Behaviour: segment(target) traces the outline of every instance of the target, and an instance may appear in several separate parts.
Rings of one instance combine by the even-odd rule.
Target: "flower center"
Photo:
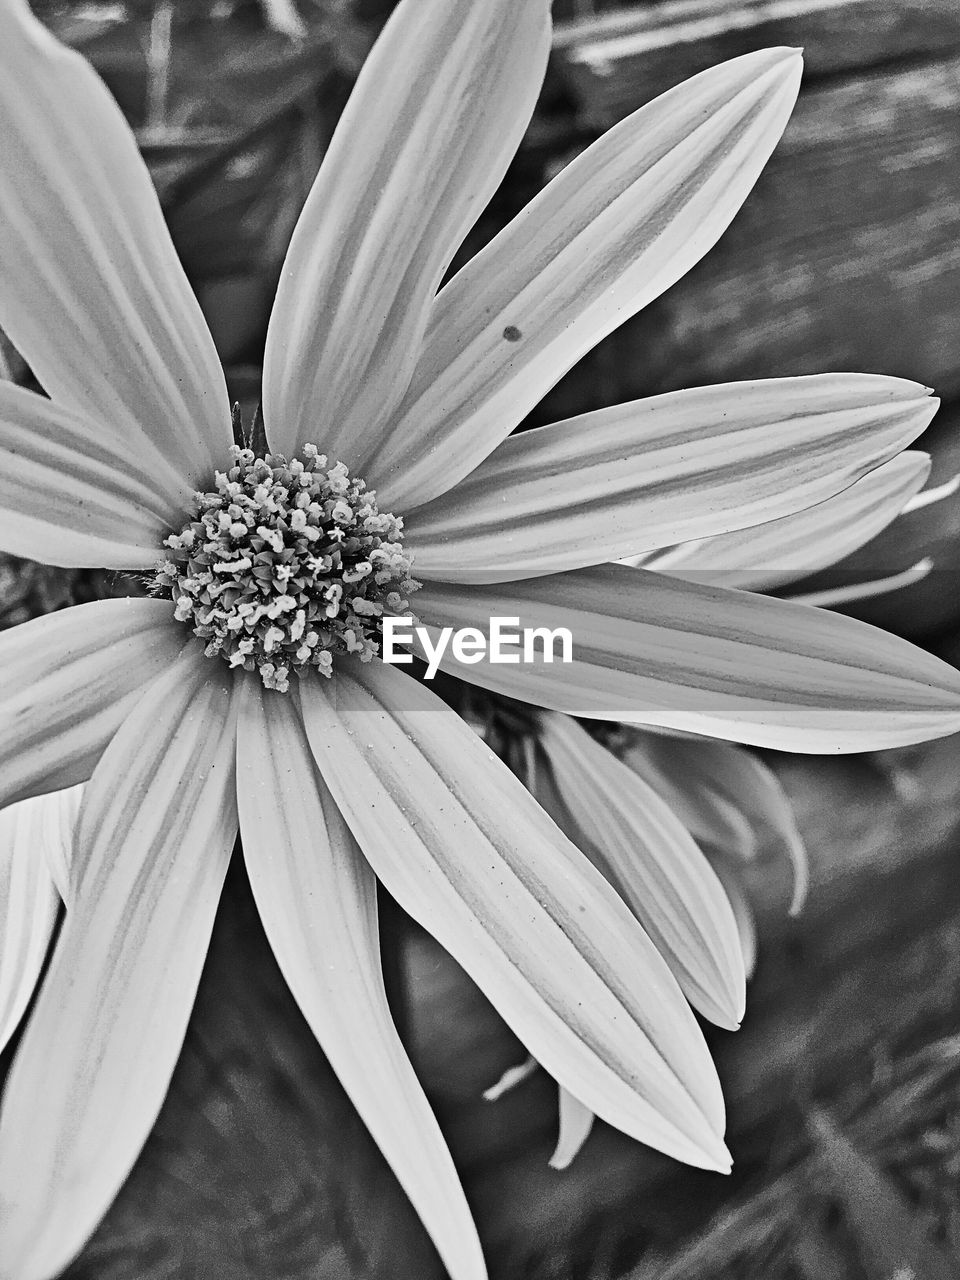
[[[259,459],[252,450],[232,446],[234,464],[225,472],[215,472],[216,490],[197,494],[197,516],[164,542],[168,554],[155,571],[154,590],[171,593],[176,617],[206,642],[205,655],[222,657],[231,666],[258,672],[265,687],[286,692],[290,673],[312,667],[329,678],[336,653],[354,653],[367,662],[379,652],[382,616],[409,613],[406,596],[421,585],[410,578],[411,561],[402,548],[402,519],[378,509],[375,495],[340,462],[328,469],[326,457],[310,444],[303,446],[302,461],[271,453]]]

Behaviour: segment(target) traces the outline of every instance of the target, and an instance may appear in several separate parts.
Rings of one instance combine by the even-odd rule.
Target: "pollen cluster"
[[[379,652],[383,614],[409,614],[407,595],[419,586],[410,576],[410,561],[402,546],[402,520],[378,509],[375,495],[341,463],[330,467],[314,445],[304,445],[301,460],[270,454],[258,458],[252,450],[233,447],[234,466],[215,474],[216,490],[197,494],[197,516],[179,533],[166,538],[167,557],[156,569],[155,590],[170,593],[175,605],[175,616],[206,642],[205,654],[258,674],[266,688],[287,691],[290,674],[311,667],[329,678],[336,654],[354,653],[367,662]]]

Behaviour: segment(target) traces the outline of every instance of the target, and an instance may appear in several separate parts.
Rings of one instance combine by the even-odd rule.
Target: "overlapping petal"
[[[238,729],[238,798],[244,854],[261,919],[283,975],[335,1071],[424,1222],[453,1280],[481,1280],[486,1274],[480,1246],[453,1162],[399,1037],[386,1000],[380,961],[375,878],[317,771],[293,698],[265,693],[246,679]]]
[[[317,762],[339,806],[376,873],[399,903],[443,944],[474,979],[533,1054],[558,1080],[596,1113],[638,1139],[695,1165],[716,1168],[728,1165],[722,1141],[723,1104],[710,1057],[675,979],[624,903],[485,744],[427,688],[381,662],[344,667],[328,688],[315,681],[301,687],[304,722]]]
[[[567,716],[545,715],[540,720],[538,738],[548,757],[561,797],[575,824],[574,840],[615,884],[671,968],[687,998],[702,1015],[728,1030],[739,1027],[745,1004],[745,979],[736,923],[725,892],[707,860],[679,818],[651,787]]]
[[[169,601],[149,599],[117,599],[80,605],[29,621],[0,635],[0,805],[47,791],[60,789],[88,779],[105,747],[152,680],[174,660],[190,637],[173,621]]]
[[[4,124],[0,149],[0,324],[26,358],[45,389],[57,403],[117,428],[149,459],[155,441],[179,476],[182,495],[208,485],[213,465],[221,465],[231,438],[226,389],[213,342],[172,246],[150,178],[120,110],[87,61],[61,45],[33,19],[24,0],[4,0],[0,12],[5,71],[0,79],[0,111]]]
[[[556,1148],[549,1161],[550,1167],[559,1170],[567,1168],[582,1148],[593,1127],[594,1113],[574,1096],[561,1086],[558,1090],[559,1134]]]
[[[757,591],[769,590],[831,565],[865,544],[890,524],[922,487],[931,469],[929,455],[910,449],[872,471],[843,492],[812,507],[757,527],[685,543],[644,556],[636,563],[645,568],[696,581]]]
[[[0,1115],[0,1274],[7,1280],[48,1280],[64,1266],[90,1235],[125,1179],[159,1111],[185,1034],[236,829],[235,731],[228,678],[192,651],[156,680],[113,739],[87,787],[80,815],[72,874],[74,893],[46,978],[10,1074]]]
[[[506,585],[470,587],[428,583],[415,595],[416,614],[434,635],[441,626],[474,627],[489,633],[491,617],[518,619],[520,628],[568,628],[573,638],[573,661],[521,663],[518,646],[502,646],[517,663],[492,663],[488,655],[473,666],[458,662],[448,646],[440,666],[466,680],[540,706],[577,715],[659,726],[797,752],[849,752],[917,742],[960,731],[960,672],[903,640],[863,623],[822,610],[741,591],[704,586],[639,569],[613,564]]]
[[[576,568],[693,539],[712,538],[749,527],[740,537],[745,543],[755,536],[754,526],[783,518],[834,496],[898,453],[924,430],[938,407],[924,387],[906,380],[858,374],[828,375],[728,384],[672,393],[609,408],[510,437],[455,488],[405,516],[405,542],[415,555],[417,573],[428,578],[462,582],[497,582]],[[869,525],[892,498],[890,477],[884,490],[865,496],[857,532]],[[909,493],[900,467],[896,487],[904,503]]]
[[[750,54],[704,72],[632,114],[579,156],[439,293],[425,338],[423,351],[389,434],[366,473],[386,508],[405,511],[445,491],[477,466],[584,353],[681,277],[714,245],[748,194],[786,124],[797,93],[802,65],[797,50],[773,49]]]
[[[161,459],[153,469],[132,458],[128,443],[106,425],[64,409],[28,391],[0,381],[0,547],[8,553],[67,567],[152,568],[159,558],[163,538],[186,518],[171,495],[176,479],[171,469],[169,485],[157,483],[166,472]]]
[[[748,980],[752,977],[756,967],[758,949],[757,928],[753,910],[745,890],[738,880],[733,869],[722,856],[716,856],[710,860],[713,868],[725,891],[737,925],[745,975]]]
[[[363,67],[294,234],[283,269],[267,339],[264,373],[265,424],[272,447],[289,454],[306,442],[318,442],[329,456],[363,472],[377,448],[382,426],[408,387],[436,290],[457,247],[498,186],[528,124],[543,76],[549,45],[549,0],[421,0],[397,8]]]

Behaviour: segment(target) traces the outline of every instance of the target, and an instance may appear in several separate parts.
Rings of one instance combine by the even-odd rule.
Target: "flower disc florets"
[[[329,677],[337,653],[354,653],[367,662],[379,652],[383,614],[409,614],[406,596],[420,585],[410,578],[410,561],[402,546],[402,519],[378,510],[375,495],[341,463],[327,469],[327,459],[312,445],[303,446],[302,461],[275,454],[257,458],[252,450],[233,447],[234,466],[215,474],[216,491],[197,494],[197,517],[164,541],[169,553],[156,572],[155,589],[170,592],[175,604],[175,616],[206,642],[205,653],[248,671],[258,671],[265,687],[286,691],[290,673],[310,666]]]

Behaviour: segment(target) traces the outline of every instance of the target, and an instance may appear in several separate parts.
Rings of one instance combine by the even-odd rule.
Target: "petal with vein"
[[[593,1112],[562,1086],[558,1086],[558,1105],[559,1131],[557,1145],[548,1163],[552,1169],[562,1170],[568,1167],[582,1148],[592,1130],[595,1117]]]
[[[723,1104],[715,1072],[699,1030],[672,974],[625,904],[476,734],[426,687],[380,661],[342,666],[335,680],[302,683],[303,721],[321,772],[373,869],[402,907],[431,932],[473,978],[530,1051],[560,1083],[611,1124],[660,1150],[700,1167],[727,1168],[728,1158],[721,1139]]]
[[[235,729],[229,675],[190,651],[156,681],[113,739],[85,790],[72,869],[74,894],[45,980],[11,1071],[0,1115],[0,1251],[7,1274],[21,1280],[48,1280],[66,1265],[92,1233],[127,1176],[159,1112],[186,1031],[236,830]]]
[[[452,491],[405,515],[405,543],[414,554],[418,576],[449,581],[494,582],[577,568],[693,539],[711,538],[749,527],[744,542],[755,535],[755,528],[831,498],[901,451],[925,429],[939,404],[921,385],[900,379],[854,374],[830,374],[707,387],[671,393],[610,408],[512,436]],[[901,468],[898,491],[905,490]]]
[[[685,543],[643,556],[638,562],[641,567],[694,581],[758,591],[772,589],[834,564],[872,539],[898,516],[924,484],[931,468],[928,454],[908,450],[880,466],[837,495],[807,509],[752,528]]]
[[[538,738],[547,754],[561,797],[576,826],[569,834],[616,886],[674,973],[686,997],[703,1016],[726,1029],[736,1029],[742,1020],[745,1003],[745,981],[736,923],[720,881],[684,825],[657,793],[568,716],[544,715],[540,721]]]
[[[131,459],[128,443],[106,427],[60,407],[33,393],[0,381],[0,545],[5,552],[60,566],[151,569],[160,559],[162,539],[185,518],[149,469]]]
[[[0,805],[87,780],[105,747],[152,680],[175,659],[190,638],[182,626],[174,622],[169,601],[133,598],[97,601],[52,613],[11,628],[0,636],[0,670],[4,678],[0,694]]]
[[[148,172],[120,110],[87,61],[61,45],[33,18],[24,0],[7,0],[3,8],[3,40],[0,58],[0,112],[5,123],[0,158],[0,322],[54,401],[122,431],[134,449],[152,456],[154,440],[180,478],[182,496],[208,484],[213,465],[220,465],[232,439],[225,384],[213,341],[175,253]]]
[[[789,751],[827,753],[873,750],[945,736],[960,730],[960,672],[910,643],[867,624],[811,607],[741,591],[695,584],[644,570],[612,564],[510,584],[464,588],[438,583],[424,584],[415,597],[416,613],[436,644],[438,627],[474,627],[489,634],[491,618],[509,619],[509,632],[527,628],[568,629],[573,639],[573,662],[544,662],[536,645],[536,661],[524,663],[519,645],[501,645],[507,661],[460,663],[448,646],[439,666],[462,679],[533,704],[574,715],[658,726]]]
[[[264,372],[265,425],[272,447],[290,455],[307,442],[317,442],[329,456],[361,471],[376,452],[382,426],[408,387],[436,291],[457,247],[498,186],[529,122],[546,66],[550,29],[548,0],[419,0],[398,6],[364,65],[298,223],[285,261],[267,338]]]
[[[458,1280],[481,1280],[486,1274],[478,1238],[450,1154],[399,1037],[387,1003],[382,977],[377,923],[376,880],[318,772],[293,698],[261,690],[252,679],[245,679],[238,728],[238,798],[243,848],[254,896],[276,959],[303,1013],[343,1085],[424,1222],[451,1276]]]
[[[749,54],[708,70],[661,96],[609,131],[572,162],[487,247],[476,255],[438,294],[417,368],[388,436],[365,475],[389,510],[406,510],[444,492],[484,460],[574,363],[599,341],[677,281],[716,243],[751,189],[782,132],[796,98],[802,67],[798,50],[772,49]]]

